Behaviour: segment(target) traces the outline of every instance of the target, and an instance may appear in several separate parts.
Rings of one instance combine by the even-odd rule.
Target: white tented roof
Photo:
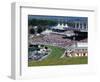
[[[44,31],[43,30],[42,34],[49,34],[53,31],[52,30],[48,30],[48,29]]]
[[[64,28],[68,28],[68,25],[66,23],[65,26],[62,22],[62,24],[58,23],[57,26],[52,27],[55,29],[62,29],[63,31]]]

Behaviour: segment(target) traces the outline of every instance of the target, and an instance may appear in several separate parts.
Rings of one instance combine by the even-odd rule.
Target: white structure
[[[72,47],[83,48],[81,47],[85,48],[83,47],[88,47],[88,43],[86,42],[78,42],[74,44],[70,47],[74,48]]]
[[[68,25],[66,23],[65,26],[62,22],[62,24],[58,23],[58,25],[51,28],[62,30],[64,30],[64,28],[68,28]]]
[[[84,42],[83,44],[83,42],[79,42],[78,44],[77,42],[77,47],[88,47],[88,44]]]
[[[48,34],[52,33],[52,30],[49,30],[47,29],[40,34],[45,34],[43,35]]]
[[[68,25],[66,23],[64,27],[68,27]]]
[[[73,27],[76,29],[87,30],[88,29],[88,25],[86,23],[82,22],[74,22],[75,26]]]
[[[67,31],[63,34],[69,37],[73,36],[74,35],[76,34],[72,31]]]
[[[73,57],[84,56],[88,56],[88,52],[87,47],[88,46],[87,43],[77,43],[76,47],[75,45],[74,45],[65,51],[63,55],[62,54],[61,58],[66,57]]]

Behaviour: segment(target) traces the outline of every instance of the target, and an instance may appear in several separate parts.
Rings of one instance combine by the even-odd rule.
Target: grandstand
[[[84,56],[88,56],[88,53],[87,46],[88,48],[87,43],[83,42],[85,43],[81,42],[80,42],[75,44],[74,44],[69,48],[66,49],[64,53],[61,57],[61,58],[66,57],[77,57]]]

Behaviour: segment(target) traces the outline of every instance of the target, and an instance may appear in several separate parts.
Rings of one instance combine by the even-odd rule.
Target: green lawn
[[[47,56],[49,57],[41,61],[36,61],[32,60],[34,61],[29,61],[28,64],[28,66],[42,66],[55,65],[64,65],[77,64],[87,64],[88,62],[88,58],[86,57],[71,57],[73,58],[68,57],[60,58],[63,53],[64,53],[65,49],[53,46],[47,46],[52,50],[49,56]]]

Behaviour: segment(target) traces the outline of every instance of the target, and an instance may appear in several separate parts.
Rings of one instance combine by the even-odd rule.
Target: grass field
[[[33,61],[28,61],[28,66],[43,66],[56,65],[65,65],[78,64],[87,64],[88,62],[88,58],[86,57],[71,57],[73,58],[68,57],[60,58],[63,53],[64,53],[65,49],[58,47],[52,46],[48,46],[52,51],[48,57],[48,58],[45,59],[41,61],[37,61],[31,60]]]

